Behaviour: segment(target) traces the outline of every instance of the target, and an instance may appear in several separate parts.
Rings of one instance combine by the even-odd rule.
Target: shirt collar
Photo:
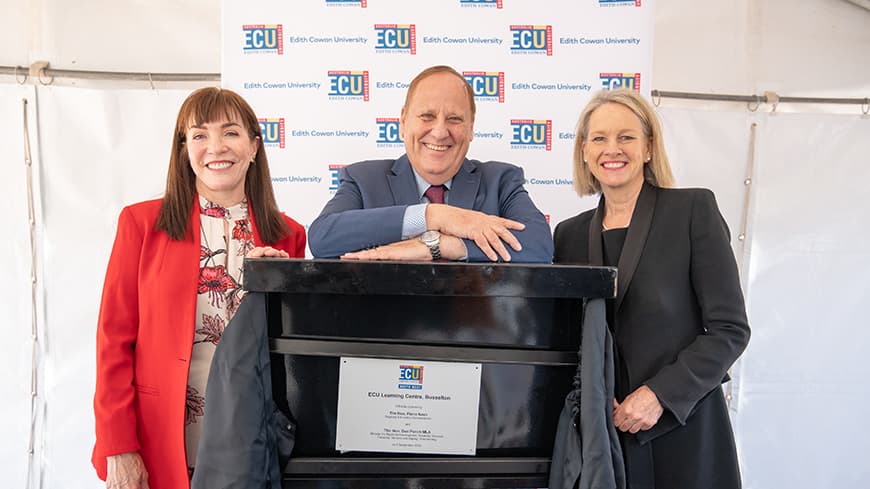
[[[411,167],[412,171],[414,175],[417,186],[419,200],[423,200],[422,199],[426,191],[431,185]],[[444,183],[444,185],[448,191],[451,189],[453,177]]]

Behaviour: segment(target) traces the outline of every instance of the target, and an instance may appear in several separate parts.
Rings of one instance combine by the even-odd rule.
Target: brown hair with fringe
[[[242,97],[230,90],[212,87],[195,90],[183,103],[179,111],[172,140],[170,160],[165,191],[155,229],[164,231],[174,240],[193,239],[190,219],[196,193],[196,177],[191,167],[186,145],[186,130],[192,125],[201,125],[223,119],[230,120],[239,120],[252,139],[256,139],[258,148],[254,161],[249,166],[245,179],[245,194],[262,241],[267,244],[275,243],[289,235],[291,231],[278,208],[273,191],[266,153],[262,146],[262,136],[260,126],[254,111]]]

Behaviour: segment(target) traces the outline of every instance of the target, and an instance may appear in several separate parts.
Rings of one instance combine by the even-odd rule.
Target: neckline
[[[605,231],[620,230],[624,230],[628,228],[628,225],[624,226],[618,226],[610,228],[604,225],[604,224],[603,220],[601,226],[602,227],[602,231],[607,232]]]

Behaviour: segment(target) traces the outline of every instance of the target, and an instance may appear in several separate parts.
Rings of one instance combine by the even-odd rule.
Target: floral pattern
[[[186,404],[185,425],[189,425],[197,422],[197,418],[204,416],[204,397],[199,395],[199,391],[195,388],[188,385],[187,387]]]
[[[240,256],[245,256],[254,247],[253,238],[253,233],[249,222],[246,218],[245,220],[237,220],[232,231],[232,238],[241,242],[245,243],[245,246],[239,248]]]
[[[201,267],[197,290],[197,294],[207,294],[209,298],[211,305],[219,308],[224,300],[228,290],[232,290],[240,287],[234,278],[228,274],[224,265],[218,265],[214,267],[207,266]]]
[[[200,196],[200,229],[199,277],[197,284],[197,307],[187,392],[185,419],[187,457],[190,468],[195,466],[196,451],[201,433],[201,419],[205,411],[207,394],[206,385],[212,357],[225,329],[238,308],[245,294],[241,287],[243,257],[254,247],[253,228],[250,221],[246,201],[228,208],[209,201]]]
[[[204,337],[194,342],[196,343],[202,343],[206,342],[214,344],[216,346],[220,341],[223,332],[225,328],[225,323],[222,317],[218,314],[211,316],[203,313],[201,320],[202,327],[197,329],[196,333]]]
[[[212,217],[221,218],[225,218],[229,216],[229,210],[226,208],[215,203],[213,203],[202,198],[200,204],[200,214]]]

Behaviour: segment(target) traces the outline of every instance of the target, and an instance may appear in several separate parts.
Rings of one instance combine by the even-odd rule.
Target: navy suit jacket
[[[309,246],[315,258],[334,258],[346,253],[400,241],[405,210],[408,206],[420,203],[415,177],[407,155],[395,160],[379,160],[356,163],[341,169],[339,189],[309,228]],[[482,162],[466,159],[453,179],[448,197],[450,205],[511,219],[526,224],[524,231],[513,231],[524,248],[518,252],[508,248],[513,262],[548,263],[552,262],[553,244],[550,229],[543,214],[536,208],[523,186],[524,178],[522,169],[514,165],[498,162]],[[471,239],[465,241],[469,262],[481,262],[489,260]]]

